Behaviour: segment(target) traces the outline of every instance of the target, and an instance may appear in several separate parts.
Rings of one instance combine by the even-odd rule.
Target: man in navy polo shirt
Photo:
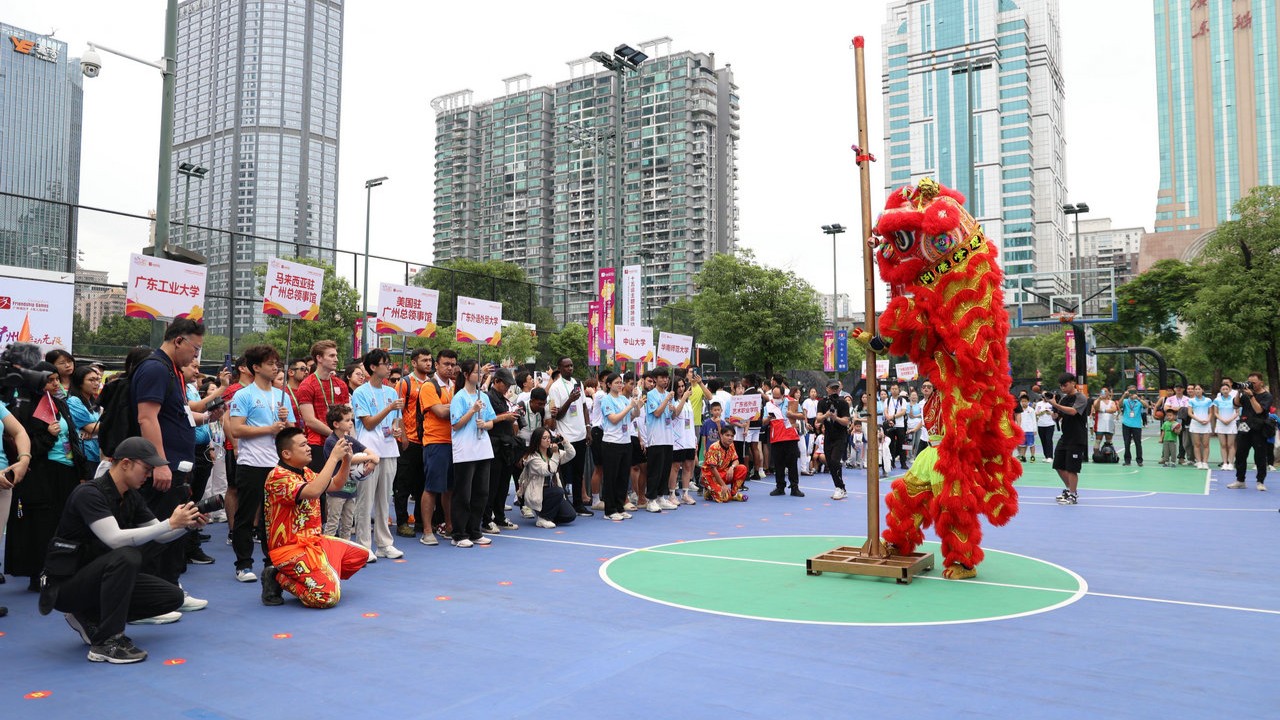
[[[187,404],[185,386],[181,369],[199,357],[205,331],[202,324],[183,318],[171,323],[166,330],[162,346],[137,366],[130,379],[130,397],[136,411],[141,435],[159,449],[167,464],[156,468],[140,491],[154,517],[169,517],[176,508],[191,500],[191,486],[195,457],[195,422]],[[144,571],[176,585],[186,568],[185,543],[172,543],[147,561]],[[208,605],[206,601],[190,597],[183,610],[196,610]]]

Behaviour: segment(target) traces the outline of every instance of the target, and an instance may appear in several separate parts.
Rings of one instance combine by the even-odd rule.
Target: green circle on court
[[[642,599],[694,611],[770,621],[850,625],[920,625],[979,622],[1011,618],[1050,611],[1078,600],[1089,589],[1084,579],[1066,568],[1030,557],[988,549],[976,579],[944,580],[937,543],[927,543],[919,550],[935,553],[936,568],[903,585],[891,579],[830,573],[814,576],[806,575],[806,559],[841,546],[860,546],[865,538],[842,536],[768,536],[702,540],[657,546],[624,553],[601,566],[600,577],[615,588]]]

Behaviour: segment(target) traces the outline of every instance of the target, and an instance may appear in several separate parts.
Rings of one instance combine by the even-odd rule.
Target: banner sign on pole
[[[826,329],[823,333],[823,372],[835,372],[835,345],[834,332]]]
[[[686,368],[690,367],[693,344],[692,336],[664,332],[660,332],[656,359],[658,367],[675,367]]]
[[[316,320],[320,311],[319,305],[323,284],[324,272],[323,268],[287,261],[274,257],[268,262],[262,313],[284,319]]]
[[[601,363],[601,352],[599,344],[599,336],[602,312],[602,303],[598,300],[588,302],[588,333],[587,337],[588,347],[588,357],[587,361],[589,366],[598,367]]]
[[[731,396],[728,416],[729,422],[738,421],[750,421],[760,414],[763,395],[747,395]]]
[[[630,265],[623,268],[623,310],[619,324],[628,325],[638,325],[642,324],[641,309],[643,301],[642,290],[642,265]]]
[[[600,268],[598,279],[598,294],[602,309],[602,321],[600,326],[599,343],[600,350],[614,350],[615,344],[616,280],[616,273],[615,268]]]
[[[897,380],[905,382],[915,380],[918,376],[918,368],[915,363],[906,362],[895,364],[895,372]]]
[[[457,308],[456,341],[461,342],[496,346],[500,344],[501,336],[501,317],[502,307],[501,303],[462,296],[457,296]]]
[[[16,342],[29,342],[40,346],[44,352],[58,348],[72,350],[74,303],[74,276],[66,274],[67,282],[56,282],[28,279],[37,272],[26,268],[0,268],[4,286],[0,291],[0,347]]]
[[[1086,355],[1086,366],[1087,374],[1091,376],[1096,376],[1100,373],[1098,371],[1097,356],[1093,354]]]
[[[382,334],[421,337],[434,337],[437,331],[438,291],[431,289],[387,283],[380,283],[376,332]]]
[[[207,267],[151,257],[139,254],[131,254],[129,278],[126,290],[126,316],[143,319],[171,321],[180,318],[186,318],[198,322],[202,322]]]
[[[1073,375],[1077,375],[1076,360],[1076,341],[1075,332],[1069,328],[1065,334],[1065,363],[1064,368],[1065,372]]]
[[[877,379],[883,380],[887,380],[889,376],[890,362],[887,358],[882,360],[878,359],[876,362],[876,373]]]
[[[848,337],[848,331],[844,329],[836,330],[836,371],[842,373],[847,372],[849,368]]]
[[[654,356],[653,347],[653,331],[652,327],[619,325],[615,327],[616,337],[615,358],[620,361],[647,363],[653,361]]]

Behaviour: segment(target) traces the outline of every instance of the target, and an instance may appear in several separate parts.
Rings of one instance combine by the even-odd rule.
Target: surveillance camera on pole
[[[94,78],[98,76],[101,70],[101,59],[95,48],[91,45],[82,55],[80,63],[83,74],[87,77]]]

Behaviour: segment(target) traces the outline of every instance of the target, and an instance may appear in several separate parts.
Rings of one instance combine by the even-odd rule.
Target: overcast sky
[[[346,6],[340,148],[339,249],[363,250],[366,179],[385,175],[391,179],[374,193],[371,252],[425,263],[431,261],[434,126],[431,98],[469,88],[478,102],[503,94],[502,78],[528,73],[536,86],[568,79],[567,62],[624,42],[635,45],[664,35],[673,39],[672,50],[715,52],[718,64],[732,64],[742,100],[739,166],[740,243],[768,264],[795,270],[822,292],[831,292],[831,243],[819,226],[834,222],[860,228],[859,185],[850,147],[857,138],[853,35],[865,35],[872,153],[882,155],[884,130],[880,101],[881,35],[888,0],[852,0],[755,5],[729,1],[616,3],[584,2],[531,3],[488,0],[472,4],[387,0],[363,0]],[[1158,181],[1152,4],[1146,0],[1074,0],[1062,3],[1068,200],[1090,203],[1093,218],[1110,217],[1118,227],[1151,227]],[[85,83],[81,203],[142,214],[154,208],[161,83],[158,72],[104,53],[102,75]],[[6,4],[0,19],[28,30],[56,33],[77,56],[89,40],[149,59],[163,55],[164,0],[44,0]],[[110,270],[114,282],[125,281],[127,255],[145,244],[146,225],[81,216],[81,240],[87,267]],[[854,307],[861,308],[861,252],[855,232],[842,236],[838,259],[841,292],[855,291]],[[883,168],[873,165],[873,210],[883,206]]]

